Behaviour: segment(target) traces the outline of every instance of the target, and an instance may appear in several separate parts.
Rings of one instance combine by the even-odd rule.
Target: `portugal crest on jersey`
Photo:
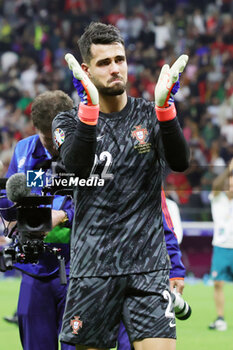
[[[79,319],[81,317],[77,316],[74,316],[74,320],[73,318],[70,322],[70,325],[72,328],[73,329],[72,334],[78,334],[78,330],[83,327],[82,326],[83,322]]]
[[[134,126],[135,130],[132,131],[131,134],[132,137],[137,139],[138,140],[140,144],[145,144],[145,139],[148,133],[147,129],[146,128],[142,128],[142,126],[140,125],[136,126]]]
[[[148,130],[147,129],[142,127],[142,125],[136,125],[138,126],[134,126],[132,131],[131,132],[131,137],[136,139],[139,143],[137,143],[134,147],[140,154],[150,152],[151,148],[151,143],[145,141],[146,138],[148,134]]]

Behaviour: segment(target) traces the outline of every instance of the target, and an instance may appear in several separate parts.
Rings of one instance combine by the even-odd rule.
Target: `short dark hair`
[[[36,128],[42,132],[48,132],[51,128],[52,122],[56,115],[60,112],[67,111],[73,108],[74,104],[73,101],[67,94],[60,90],[56,90],[52,91],[47,91],[37,96],[33,102],[32,105],[31,115],[33,123]]]
[[[114,26],[110,24],[106,24],[98,22],[91,22],[87,28],[85,30],[83,34],[78,41],[78,44],[82,58],[85,63],[89,63],[92,57],[91,52],[91,45],[94,44],[104,44],[106,45],[114,43],[121,43],[124,47],[124,41],[121,35],[119,29]]]

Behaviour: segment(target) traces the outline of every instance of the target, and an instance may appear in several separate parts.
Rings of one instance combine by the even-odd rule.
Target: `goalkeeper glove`
[[[81,121],[87,124],[92,125],[96,125],[98,120],[99,112],[99,97],[98,92],[94,84],[90,80],[79,64],[78,62],[72,54],[69,53],[65,55],[65,60],[67,61],[69,68],[73,74],[73,84],[76,89],[81,100],[79,107],[78,116]]]
[[[168,64],[166,64],[163,66],[159,76],[157,84],[155,88],[155,94],[156,114],[159,121],[166,121],[174,119],[176,115],[176,111],[174,103],[174,96],[177,92],[180,86],[179,81],[180,74],[182,73],[188,61],[188,55],[181,55],[170,68]]]

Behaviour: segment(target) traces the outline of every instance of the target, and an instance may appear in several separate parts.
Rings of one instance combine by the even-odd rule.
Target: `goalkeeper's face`
[[[92,58],[88,66],[87,71],[89,77],[96,87],[100,94],[105,95],[111,96],[115,96],[123,94],[126,90],[127,76],[127,65],[124,46],[118,42],[113,44],[106,45],[98,44],[92,44],[91,48]]]

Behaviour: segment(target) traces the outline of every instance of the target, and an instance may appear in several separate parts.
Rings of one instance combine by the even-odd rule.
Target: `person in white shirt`
[[[175,201],[171,199],[166,197],[166,202],[172,221],[174,227],[174,231],[176,234],[178,244],[181,244],[183,237],[183,230],[180,213],[179,207]]]
[[[224,318],[224,281],[233,281],[233,158],[226,169],[213,181],[212,192],[210,193],[210,197],[212,216],[214,224],[214,232],[212,244],[213,244],[213,250],[211,270],[211,274],[214,281],[214,298],[217,315],[217,319],[209,325],[209,329],[213,329],[221,331],[225,331],[227,328],[227,324]]]

